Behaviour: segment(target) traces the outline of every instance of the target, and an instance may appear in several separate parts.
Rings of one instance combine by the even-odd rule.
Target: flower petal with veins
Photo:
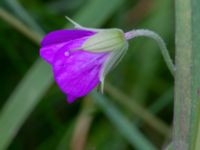
[[[68,95],[68,102],[73,102],[76,98],[84,96],[94,88],[100,83],[99,76],[100,71],[105,60],[108,54],[109,53],[93,53],[82,50],[79,50],[70,52],[70,50],[72,50],[81,46],[82,44],[86,39],[79,39],[70,42],[64,46],[56,53],[52,64],[53,67],[54,77],[61,90]]]
[[[58,49],[59,49],[69,42],[71,41],[85,37],[87,37],[95,34],[95,32],[83,30],[57,30],[59,31],[55,31],[51,32],[45,36],[41,43],[42,48],[40,50],[40,56],[49,63],[51,64],[54,56]]]
[[[123,31],[119,29],[95,29],[85,28],[73,22],[78,29],[70,30],[61,30],[55,31],[50,33],[45,36],[41,43],[40,56],[52,66],[55,81],[63,92],[67,95],[67,99],[69,103],[74,102],[74,100],[87,94],[96,87],[99,83],[103,83],[105,77],[110,70],[120,59],[125,53],[127,48],[127,42],[124,35]]]

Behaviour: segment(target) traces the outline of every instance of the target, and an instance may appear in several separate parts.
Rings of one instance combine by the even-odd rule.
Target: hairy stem
[[[155,40],[159,46],[162,54],[167,65],[167,66],[169,69],[172,75],[174,75],[175,69],[175,67],[170,56],[168,52],[168,50],[166,46],[164,41],[163,40],[159,35],[152,31],[145,29],[136,29],[138,30],[133,30],[126,33],[125,34],[125,38],[128,40],[132,39],[136,37],[147,37],[151,38]]]

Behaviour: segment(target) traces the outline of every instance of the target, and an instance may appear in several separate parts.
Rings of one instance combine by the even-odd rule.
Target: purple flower
[[[67,99],[69,103],[74,102],[74,100],[80,97],[84,96],[97,86],[100,82],[103,84],[105,76],[110,70],[120,59],[126,51],[128,46],[124,34],[121,30],[117,29],[104,29],[106,30],[85,28],[70,20],[71,22],[75,24],[76,29],[70,30],[60,30],[51,32],[45,36],[41,43],[40,56],[51,65],[56,83],[57,83],[62,91],[67,95]]]

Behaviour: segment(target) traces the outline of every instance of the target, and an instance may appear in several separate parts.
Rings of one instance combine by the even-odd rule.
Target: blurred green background
[[[0,115],[0,150],[6,149],[13,150],[64,150],[68,149],[75,150],[145,150],[162,149],[170,142],[173,110],[173,78],[170,73],[164,62],[159,49],[155,41],[143,37],[134,39],[129,42],[129,49],[125,57],[115,69],[108,74],[105,83],[105,90],[103,95],[99,92],[95,91],[85,97],[78,100],[72,104],[67,103],[64,95],[52,79],[52,75],[49,65],[39,58],[39,42],[45,33],[55,30],[65,28],[73,28],[63,16],[68,16],[82,25],[87,27],[104,28],[120,28],[126,32],[132,29],[143,28],[152,30],[160,34],[166,43],[172,57],[174,57],[174,5],[172,0],[60,0],[0,0],[0,7]]]

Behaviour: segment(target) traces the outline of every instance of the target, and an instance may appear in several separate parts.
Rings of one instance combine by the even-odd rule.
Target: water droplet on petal
[[[70,54],[67,50],[64,54],[65,56],[69,56]]]

